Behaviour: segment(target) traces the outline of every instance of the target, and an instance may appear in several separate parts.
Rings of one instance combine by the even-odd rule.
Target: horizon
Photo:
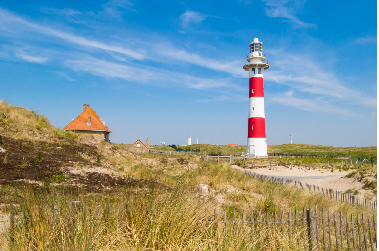
[[[344,1],[329,2],[311,1],[280,1],[272,0],[232,2],[168,1],[80,1],[51,2],[47,1],[5,1],[0,4],[0,100],[46,115],[54,126],[61,129],[81,113],[83,104],[89,104],[112,131],[110,142],[129,144],[148,137],[151,144],[184,145],[189,137],[195,142],[198,135],[199,144],[225,145],[230,144],[246,145],[249,97],[248,93],[249,75],[242,68],[249,50],[249,45],[256,36],[263,45],[263,51],[270,63],[270,68],[264,72],[266,132],[268,145],[290,144],[290,133],[294,144],[304,144],[343,147],[377,146],[377,6],[373,1],[354,4]]]

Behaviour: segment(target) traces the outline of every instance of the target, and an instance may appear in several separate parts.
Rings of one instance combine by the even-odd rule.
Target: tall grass
[[[287,250],[297,250],[301,248],[297,243],[291,242],[276,229],[265,230],[262,235],[262,243],[260,238],[251,239],[251,232],[239,223],[236,225],[231,223],[233,214],[227,213],[228,222],[225,230],[223,219],[223,211],[219,208],[214,215],[216,207],[206,203],[177,188],[165,194],[155,190],[148,193],[136,193],[128,188],[115,194],[101,195],[78,195],[66,194],[59,190],[51,192],[40,190],[29,190],[19,193],[19,206],[16,210],[16,218],[14,227],[0,237],[0,245],[6,250],[272,250],[276,249]],[[79,199],[80,203],[74,204],[70,202]],[[259,236],[256,228],[255,235]]]

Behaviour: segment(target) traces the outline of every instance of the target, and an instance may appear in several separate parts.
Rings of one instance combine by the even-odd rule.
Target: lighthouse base
[[[247,141],[247,146],[246,155],[251,156],[259,157],[263,157],[263,158],[268,156],[267,153],[267,147],[266,138],[248,138]]]

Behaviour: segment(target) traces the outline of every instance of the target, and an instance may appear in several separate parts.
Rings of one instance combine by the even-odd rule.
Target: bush
[[[43,158],[42,160],[42,153],[40,152],[39,151],[36,159],[36,162],[42,162]]]
[[[19,143],[18,150],[22,151],[23,150],[22,139]]]
[[[1,134],[0,137],[0,146],[3,145],[3,140]]]

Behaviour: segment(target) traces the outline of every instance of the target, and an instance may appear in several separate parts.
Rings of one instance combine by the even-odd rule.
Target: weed
[[[22,141],[21,139],[18,146],[18,150],[22,151],[23,149]]]
[[[356,195],[360,194],[359,193],[359,191],[355,190],[353,194]]]
[[[348,191],[347,189],[345,193],[349,193],[347,194],[352,193],[354,192],[352,189],[348,189]]]
[[[100,159],[100,155],[98,155],[96,161],[96,163],[101,163]]]
[[[36,159],[36,162],[42,162],[43,158],[42,160],[42,153],[40,152],[39,151]]]
[[[37,124],[36,127],[37,130],[41,130],[42,129],[41,125]]]
[[[56,183],[60,183],[66,180],[66,175],[63,173],[59,174],[54,174],[51,179],[52,181]]]

